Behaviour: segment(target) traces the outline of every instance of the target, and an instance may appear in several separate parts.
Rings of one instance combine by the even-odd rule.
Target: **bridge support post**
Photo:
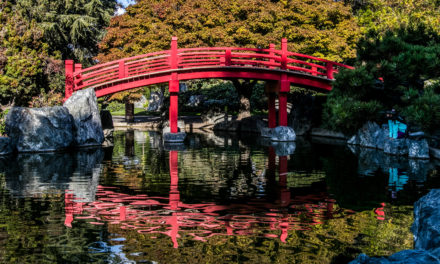
[[[178,131],[178,123],[177,125],[178,119],[178,93],[170,93],[170,99],[169,118],[170,132],[173,133],[177,133]]]
[[[288,93],[282,92],[280,92],[279,95],[279,126],[286,126],[288,125],[287,110],[287,97]]]
[[[275,104],[276,96],[277,91],[278,93],[279,87],[279,82],[271,81],[266,81],[265,84],[265,93],[268,99],[268,127],[270,128],[274,128],[277,126],[276,107],[276,102]]]
[[[286,126],[288,125],[287,116],[287,98],[288,94],[290,91],[290,83],[287,79],[287,75],[284,73],[281,77],[279,93],[278,95],[279,97],[279,126]]]
[[[66,100],[73,94],[74,86],[74,82],[73,78],[74,74],[74,61],[72,60],[66,60],[65,63],[65,96],[64,100]]]

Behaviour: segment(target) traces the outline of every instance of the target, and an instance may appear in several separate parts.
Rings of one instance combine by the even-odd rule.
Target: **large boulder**
[[[365,147],[383,149],[384,143],[386,140],[386,131],[377,124],[373,122],[367,122],[353,137],[349,139],[347,143],[354,145],[359,145]]]
[[[13,147],[11,143],[11,139],[7,137],[0,137],[0,155],[5,155],[9,154],[13,152]]]
[[[90,88],[84,90],[80,90],[74,93],[63,105],[68,109],[74,120],[74,144],[77,146],[92,146],[101,145],[104,140],[104,136],[101,121],[100,114],[94,89]]]
[[[279,126],[275,128],[274,127],[272,134],[271,140],[274,141],[295,141],[296,139],[296,135],[294,130],[293,129],[293,128],[285,126]]]
[[[71,146],[73,139],[73,120],[67,108],[58,106],[58,107],[31,108],[15,107],[10,110],[6,118],[6,133],[10,138],[12,145],[20,152],[56,151]]]
[[[386,140],[385,141],[383,147],[385,153],[393,155],[401,156],[408,155],[408,143],[407,139],[403,138],[399,139],[390,138]]]
[[[405,250],[396,253],[387,258],[383,257],[369,257],[365,254],[361,254],[354,260],[348,264],[438,264],[439,262],[438,258],[429,252],[420,250]]]
[[[151,92],[150,97],[148,101],[149,102],[148,105],[147,111],[158,111],[163,107],[164,95],[162,91],[158,92]]]
[[[429,147],[428,143],[426,139],[422,139],[424,140],[408,140],[408,155],[411,159],[412,158],[429,159]]]
[[[440,189],[432,189],[428,194],[417,201],[414,205],[414,222],[411,229],[414,235],[414,248],[420,250],[432,250],[440,248]]]

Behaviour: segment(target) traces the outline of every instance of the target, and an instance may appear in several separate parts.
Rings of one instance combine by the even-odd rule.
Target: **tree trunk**
[[[256,82],[255,80],[238,80],[234,79],[232,81],[240,97],[240,102],[239,111],[238,115],[237,120],[241,120],[243,119],[251,116],[251,107],[250,100],[254,86],[255,86]]]
[[[128,123],[133,123],[134,121],[134,104],[129,102],[126,102],[125,105],[125,121]]]

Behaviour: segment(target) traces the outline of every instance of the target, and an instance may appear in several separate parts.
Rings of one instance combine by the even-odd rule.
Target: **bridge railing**
[[[281,45],[281,49],[275,49],[275,45],[271,44],[268,49],[252,48],[227,47],[185,48],[177,49],[177,38],[173,38],[170,50],[155,52],[96,65],[89,68],[83,69],[80,64],[73,65],[73,61],[66,61],[66,98],[70,96],[73,91],[91,87],[98,89],[107,87],[119,82],[135,78],[139,78],[154,74],[170,74],[170,71],[174,72],[180,70],[213,67],[261,68],[293,72],[326,78],[331,80],[340,67],[353,68],[346,65],[315,57],[287,51],[287,40],[283,39]]]

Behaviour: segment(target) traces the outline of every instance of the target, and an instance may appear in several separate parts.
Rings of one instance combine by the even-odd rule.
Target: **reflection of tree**
[[[89,254],[86,246],[96,240],[96,236],[101,233],[106,232],[102,227],[88,225],[84,223],[75,224],[75,229],[69,229],[64,227],[64,202],[61,194],[46,194],[38,199],[28,198],[12,198],[4,188],[4,177],[0,175],[0,202],[0,245],[0,263],[83,263],[87,262],[100,263],[105,263],[103,256],[108,253],[101,254],[101,256]]]

